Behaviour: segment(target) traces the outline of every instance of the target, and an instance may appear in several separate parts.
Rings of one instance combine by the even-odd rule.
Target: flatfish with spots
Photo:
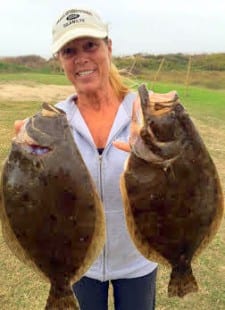
[[[121,190],[123,197],[128,230],[138,250],[147,258],[169,265],[172,269],[168,286],[168,295],[183,297],[188,293],[198,291],[198,285],[192,271],[192,261],[209,243],[215,235],[220,225],[223,215],[223,196],[220,182],[216,167],[204,143],[190,117],[182,105],[176,92],[164,94],[149,93],[144,84],[139,87],[141,118],[137,119],[137,108],[134,112],[130,141],[131,153],[125,166],[124,172],[121,178]]]
[[[32,267],[43,275],[50,283],[50,290],[45,309],[79,309],[71,288],[71,284],[79,280],[99,254],[103,247],[105,240],[105,222],[102,204],[92,180],[75,143],[64,111],[47,104],[43,104],[42,110],[27,120],[17,136],[13,139],[11,149],[3,167],[1,181],[1,203],[0,212],[3,234],[8,245],[12,251],[18,258]]]

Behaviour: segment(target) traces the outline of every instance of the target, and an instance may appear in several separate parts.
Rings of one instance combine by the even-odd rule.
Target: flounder
[[[177,296],[182,297],[190,292],[194,292],[198,290],[197,282],[192,272],[191,261],[209,242],[217,232],[223,215],[223,196],[217,170],[204,143],[189,116],[181,104],[177,92],[171,92],[167,94],[161,94],[151,93],[149,101],[149,94],[145,86],[141,84],[139,91],[141,101],[142,121],[141,129],[137,132],[138,121],[135,110],[133,116],[133,133],[130,139],[131,153],[126,164],[124,173],[121,178],[121,190],[123,197],[128,230],[137,248],[146,258],[171,265],[172,270],[168,287],[168,296]]]
[[[48,299],[46,305],[46,309],[79,309],[71,288],[71,284],[77,281],[82,276],[99,254],[103,247],[105,240],[105,221],[102,204],[94,185],[73,138],[64,112],[45,103],[41,111],[29,119],[13,141],[10,153],[3,167],[2,178],[2,201],[0,211],[3,234],[8,245],[15,255],[24,262],[38,270],[49,280],[51,285]]]

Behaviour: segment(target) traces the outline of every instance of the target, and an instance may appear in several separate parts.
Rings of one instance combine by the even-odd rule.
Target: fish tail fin
[[[173,268],[170,279],[168,287],[168,296],[171,297],[176,297],[174,296],[183,297],[188,293],[197,292],[198,290],[198,285],[196,280],[192,272],[191,265],[189,268],[184,271],[180,272],[174,268]]]
[[[45,310],[78,310],[80,309],[78,305],[78,303],[74,295],[70,286],[62,287],[51,285],[50,291],[49,294],[45,308]]]

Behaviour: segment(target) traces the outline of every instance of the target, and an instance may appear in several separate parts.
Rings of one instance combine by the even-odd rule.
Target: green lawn
[[[157,289],[157,310],[176,310],[180,309],[199,310],[225,310],[225,246],[225,223],[223,221],[219,231],[214,239],[193,264],[193,270],[199,285],[199,293],[191,294],[182,299],[167,297],[167,287],[169,279],[170,270],[160,265],[158,274]],[[189,87],[187,92],[183,85],[179,84],[171,84],[155,83],[154,87],[154,91],[159,92],[166,92],[176,88],[183,104],[193,119],[205,142],[218,169],[224,192],[225,192],[225,90],[218,91],[194,87]],[[39,310],[44,308],[45,302],[48,294],[49,284],[45,282],[34,272],[26,266],[21,263],[8,249],[0,234],[0,309],[7,310],[22,310],[26,309]],[[0,103],[0,164],[6,156],[10,146],[10,140],[13,134],[13,122],[17,119],[24,118],[33,114],[40,108],[40,102],[31,102],[5,101]],[[33,74],[32,73],[19,75],[1,74],[0,77],[1,82],[7,81],[9,83],[34,83],[34,87],[38,83],[62,85],[67,84],[63,76],[53,76],[42,74]],[[110,298],[110,309],[113,309]]]
[[[69,83],[66,78],[63,74],[54,75],[54,74],[34,73],[0,73],[0,86],[2,82],[3,83],[7,83],[5,82],[24,84],[31,84],[37,83],[49,85],[49,84],[60,85],[69,85]]]
[[[225,118],[225,90],[212,90],[204,88],[190,87],[186,90],[185,86],[177,84],[156,84],[154,88],[154,92],[166,92],[174,89],[177,91],[180,98],[182,102],[189,112],[191,114],[203,120],[209,117],[218,119],[224,122]]]

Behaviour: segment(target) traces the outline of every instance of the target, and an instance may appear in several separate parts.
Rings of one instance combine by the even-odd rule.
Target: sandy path
[[[71,94],[74,93],[74,86],[48,85],[37,84],[31,85],[24,85],[8,83],[0,84],[0,101],[8,100],[11,101],[41,101],[51,102],[58,101],[64,99]]]

